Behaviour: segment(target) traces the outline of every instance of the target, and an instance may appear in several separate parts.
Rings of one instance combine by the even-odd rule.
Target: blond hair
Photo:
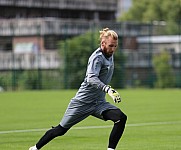
[[[103,38],[108,38],[110,35],[114,40],[118,40],[118,36],[116,32],[112,30],[108,29],[110,28],[105,28],[101,31],[99,31],[100,35],[100,40],[101,42]]]

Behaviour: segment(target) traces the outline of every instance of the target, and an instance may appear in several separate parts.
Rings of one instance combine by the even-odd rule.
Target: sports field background
[[[124,90],[119,90],[122,96],[122,103],[116,104],[122,111],[126,113],[128,117],[127,125],[123,136],[118,146],[117,150],[181,150],[181,91],[178,89],[167,89],[163,90],[155,89],[128,89]],[[75,95],[76,91],[74,90],[59,90],[55,91],[35,91],[13,92],[8,92],[0,93],[0,150],[27,150],[30,146],[34,145],[45,132],[49,128],[58,124],[71,98]],[[90,117],[73,127],[66,135],[57,138],[44,147],[43,150],[107,150],[107,145],[108,137],[111,130],[112,122],[109,121],[105,122],[92,117]],[[113,103],[111,99],[107,95],[107,100]]]

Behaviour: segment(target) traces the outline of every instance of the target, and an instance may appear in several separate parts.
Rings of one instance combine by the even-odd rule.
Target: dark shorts
[[[95,103],[84,103],[75,99],[72,99],[68,106],[68,107],[60,123],[61,126],[65,128],[70,128],[74,125],[88,117],[90,115],[91,115],[100,119],[104,120],[103,115],[102,117],[102,112],[106,110],[113,109],[120,109],[115,106],[109,103],[110,102],[103,101]]]

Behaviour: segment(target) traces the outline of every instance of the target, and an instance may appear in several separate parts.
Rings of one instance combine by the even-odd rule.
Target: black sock
[[[52,127],[52,129],[48,130],[45,134],[38,142],[36,145],[37,149],[40,149],[49,142],[53,139],[58,136],[64,135],[68,130],[68,129],[62,127],[62,126],[59,125],[55,127]]]
[[[111,132],[109,139],[109,143],[108,147],[111,148],[115,149],[123,133],[125,127],[126,119],[126,115],[124,119],[123,117],[119,122],[115,123]]]

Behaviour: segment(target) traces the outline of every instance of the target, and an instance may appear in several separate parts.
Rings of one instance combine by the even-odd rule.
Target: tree
[[[60,77],[62,78],[62,83],[64,84],[64,88],[72,88],[74,89],[79,87],[85,75],[88,59],[91,54],[99,45],[98,40],[99,34],[98,30],[94,32],[88,32],[82,35],[77,36],[73,38],[62,41],[59,44],[59,51],[60,55],[64,60],[64,68],[63,73],[64,71],[64,76]],[[119,52],[116,52],[115,59],[115,71],[111,85],[115,87],[119,87],[119,88],[123,87],[124,82],[123,84],[122,80],[125,73],[121,72],[122,70],[121,66],[124,66],[125,59],[121,59],[123,58],[123,55],[120,50]]]
[[[172,68],[169,62],[170,60],[170,56],[168,52],[166,51],[164,51],[159,54],[160,55],[155,55],[153,58],[153,65],[156,75],[157,79],[156,83],[156,87],[163,88],[167,88],[174,87],[175,85],[175,81],[173,73]]]
[[[78,88],[83,79],[84,74],[85,76],[86,67],[89,55],[91,54],[94,49],[96,49],[97,45],[96,41],[93,39],[98,36],[89,32],[88,32],[88,33],[74,37],[70,39],[66,39],[65,41],[61,41],[59,45],[60,45],[59,52],[62,59],[63,57],[64,61],[64,68],[63,73],[64,71],[64,75],[62,78],[64,86],[64,88]]]
[[[178,34],[179,32],[179,26],[181,18],[181,0],[139,0],[133,0],[133,3],[131,8],[119,18],[117,19],[120,21],[133,21],[144,22],[161,21],[165,21],[167,25],[166,32],[166,33],[171,34]]]
[[[114,55],[114,63],[115,67],[113,77],[111,83],[111,85],[115,88],[124,88],[125,86],[125,66],[124,66],[126,61],[126,57],[122,51],[121,52],[122,48],[122,41],[123,39],[119,37],[119,46],[117,50]]]

